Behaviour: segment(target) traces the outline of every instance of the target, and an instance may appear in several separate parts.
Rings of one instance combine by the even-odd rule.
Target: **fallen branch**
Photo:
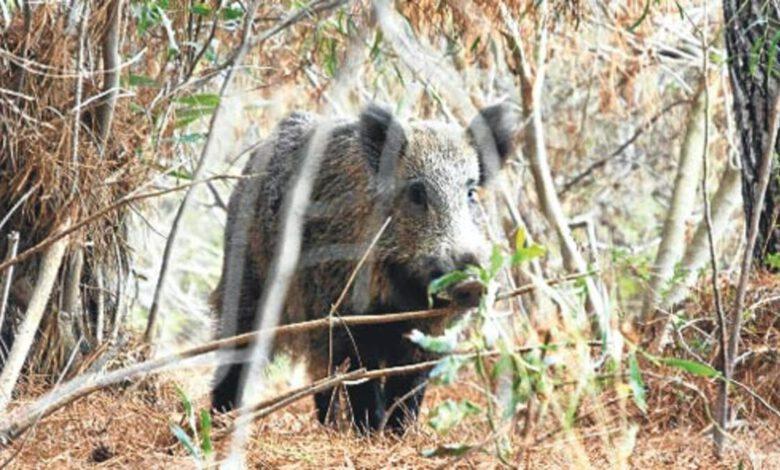
[[[459,313],[462,309],[445,308],[412,312],[327,318],[280,326],[266,331],[258,331],[212,341],[181,352],[172,354],[113,371],[100,376],[96,374],[82,376],[63,384],[60,390],[50,392],[29,405],[17,410],[13,414],[0,417],[0,447],[8,444],[20,436],[36,421],[81,398],[115,383],[158,371],[172,364],[220,350],[246,345],[265,335],[291,334],[339,325],[344,326],[390,323],[417,320]],[[537,285],[529,284],[498,297],[508,298],[536,290]],[[420,365],[395,367],[392,373],[413,372],[418,370],[409,367],[430,367],[436,362]],[[549,285],[555,284],[593,273],[585,273],[548,281]],[[382,375],[376,371],[369,371],[363,378],[374,378]]]
[[[362,368],[348,373],[340,374],[322,379],[251,406],[226,413],[223,417],[236,420],[214,438],[219,439],[228,435],[240,424],[245,424],[264,417],[307,396],[312,395],[350,381],[362,381],[415,373],[435,367],[443,358],[452,356],[464,359],[470,359],[478,357],[492,357],[507,353],[501,350],[457,352],[435,359],[406,365],[369,370]],[[525,353],[535,350],[566,346],[568,343],[557,344],[546,344],[517,348],[512,351],[516,353]],[[592,347],[602,347],[602,342],[589,342],[588,345]],[[569,385],[577,381],[571,382],[560,382],[560,386]]]

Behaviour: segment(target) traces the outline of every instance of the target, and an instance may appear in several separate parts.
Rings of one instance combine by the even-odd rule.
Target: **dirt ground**
[[[97,392],[45,418],[10,448],[0,452],[0,460],[9,468],[195,468],[196,464],[170,431],[170,424],[182,421],[182,404],[169,380],[152,391],[142,385],[119,390]],[[574,433],[549,433],[555,430],[554,423],[543,423],[531,433],[528,445],[516,445],[510,465],[523,468],[613,468],[623,466],[634,468],[737,468],[780,469],[780,420],[764,417],[734,431],[734,441],[723,461],[715,459],[710,435],[692,411],[688,417],[681,406],[673,409],[673,413],[657,413],[626,420],[621,437],[616,427],[584,420]],[[426,423],[426,414],[442,399],[470,394],[463,385],[460,389],[432,387],[423,410],[423,419],[401,439],[391,436],[367,438],[323,428],[316,420],[311,400],[304,399],[256,423],[249,450],[251,464],[256,468],[494,468],[505,466],[496,457],[493,443],[484,443],[490,432],[486,424],[472,421],[460,425],[445,436],[438,436]],[[423,452],[448,443],[484,444],[461,457],[424,457]],[[216,439],[217,459],[227,446],[227,439]],[[207,396],[201,392],[194,405],[206,406]],[[636,433],[624,433],[625,429],[635,429]]]

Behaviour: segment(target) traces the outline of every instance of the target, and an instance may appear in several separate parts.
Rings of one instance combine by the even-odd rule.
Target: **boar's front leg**
[[[387,429],[402,435],[408,425],[414,423],[417,418],[424,397],[430,369],[426,369],[415,373],[388,377],[385,383],[384,390],[387,410],[390,414],[387,418]],[[412,329],[414,325],[402,324],[396,326],[396,337],[393,343],[392,347],[388,347],[389,355],[389,362],[391,366],[402,366],[417,363],[430,358],[427,354],[405,337],[406,332]]]
[[[423,400],[428,379],[428,370],[422,372],[403,376],[388,377],[385,386],[385,393],[388,410],[393,407],[387,420],[387,428],[395,433],[402,434],[408,426],[416,421]]]
[[[365,382],[353,385],[347,385],[346,389],[352,412],[353,423],[359,432],[367,434],[378,429],[384,419],[385,413],[385,401],[381,381],[376,378]],[[351,339],[347,339],[345,346],[352,370],[362,367],[368,370],[380,368],[381,334],[381,329],[376,327],[362,327],[352,329],[353,344]]]

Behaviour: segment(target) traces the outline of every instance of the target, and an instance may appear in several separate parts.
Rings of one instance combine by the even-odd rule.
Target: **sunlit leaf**
[[[408,335],[408,339],[428,351],[436,353],[448,353],[453,351],[457,345],[457,334],[447,334],[440,336],[429,336],[419,330],[415,329]]]
[[[523,247],[516,249],[515,253],[511,256],[511,264],[515,266],[545,255],[547,251],[545,247],[541,245],[535,244],[527,247]]]
[[[780,253],[771,253],[766,256],[765,261],[768,267],[769,267],[776,270],[780,270]]]
[[[213,445],[211,436],[212,424],[212,420],[208,411],[202,408],[200,415],[200,427],[201,445],[204,455],[209,456],[213,451]]]
[[[659,362],[670,367],[673,367],[698,376],[709,378],[721,377],[721,373],[709,365],[701,362],[676,358],[659,358]]]
[[[179,426],[177,424],[171,423],[170,426],[171,431],[177,439],[185,448],[190,455],[197,458],[200,454],[189,435]]]

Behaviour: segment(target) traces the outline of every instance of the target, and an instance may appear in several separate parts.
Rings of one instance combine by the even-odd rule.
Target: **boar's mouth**
[[[427,277],[417,274],[404,265],[396,263],[388,263],[386,269],[391,285],[389,300],[391,306],[401,311],[422,310],[428,308],[427,291]],[[434,307],[438,307],[445,306],[446,302],[434,298]]]
[[[387,270],[391,283],[391,291],[389,300],[390,306],[401,311],[429,309],[427,290],[429,281],[427,276],[418,275],[401,264],[390,263]],[[433,296],[433,308],[452,306],[467,308],[475,307],[479,304],[479,300],[482,293],[482,285],[470,279],[457,284],[449,289],[440,296]]]

